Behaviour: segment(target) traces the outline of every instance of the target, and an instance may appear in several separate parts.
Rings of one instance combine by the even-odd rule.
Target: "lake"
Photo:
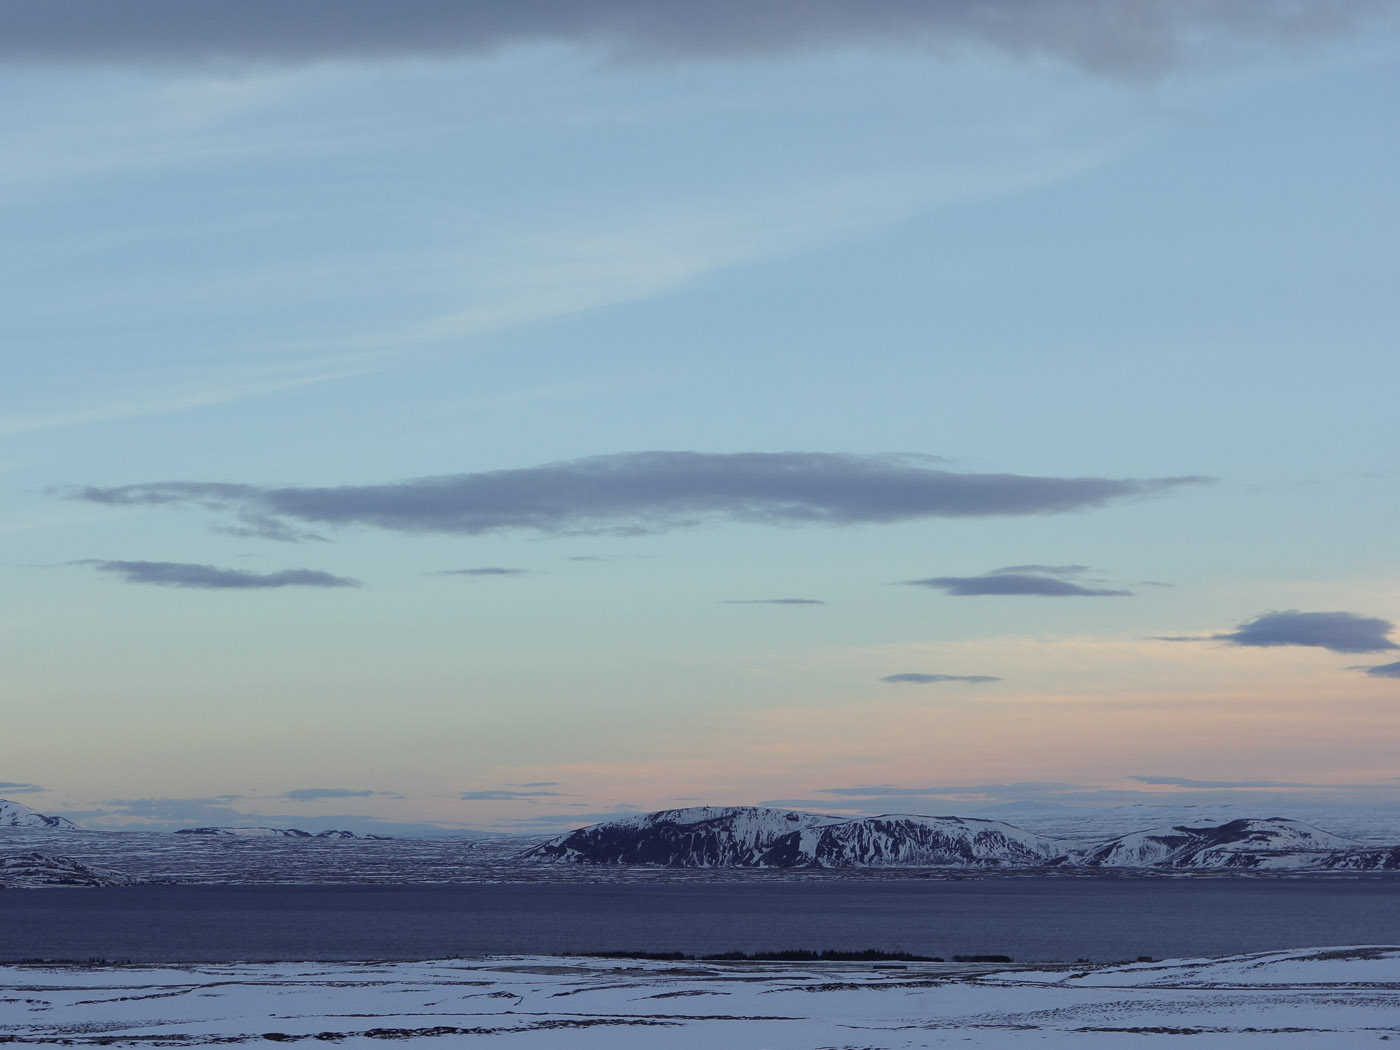
[[[1217,955],[1305,946],[1400,943],[1400,879],[1389,877],[1329,878],[995,878],[823,881],[810,882],[554,883],[403,886],[152,885],[106,888],[0,891],[0,960],[100,958],[138,962],[290,960],[422,959],[493,954],[557,954],[620,949],[700,953],[798,948],[902,950],[932,956],[1005,954],[1019,962],[1094,961]]]

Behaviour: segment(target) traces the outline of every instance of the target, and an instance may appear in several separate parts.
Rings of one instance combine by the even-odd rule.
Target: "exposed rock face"
[[[1026,869],[1042,867],[1131,870],[1262,870],[1267,871],[1400,870],[1400,847],[1369,847],[1296,821],[1280,818],[1235,820],[1216,826],[1178,826],[1121,836],[1086,849],[1070,850],[1064,842],[1035,834],[1003,822],[970,818],[893,815],[857,819],[753,807],[694,807],[629,817],[573,831],[526,851],[520,858],[544,863],[637,864],[675,867],[869,868],[884,867],[988,869]]]
[[[29,852],[16,855],[0,857],[0,888],[32,888],[48,886],[65,886],[98,887],[135,884],[139,880],[129,874],[112,869],[87,865],[67,857],[52,856],[37,852]]]
[[[79,826],[64,817],[43,815],[22,804],[8,800],[0,799],[0,827],[49,828],[60,830],[77,830]]]

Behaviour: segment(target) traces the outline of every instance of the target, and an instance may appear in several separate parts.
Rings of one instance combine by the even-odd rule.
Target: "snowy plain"
[[[0,1042],[29,1045],[153,1047],[328,1042],[351,1050],[393,1043],[530,1050],[626,1050],[630,1048],[814,1050],[907,1050],[924,1047],[1150,1048],[1349,1048],[1400,1039],[1400,947],[1293,950],[1231,957],[1115,966],[1013,970],[916,963],[896,968],[844,963],[785,964],[622,961],[519,956],[404,963],[299,963],[160,966],[44,965],[0,967]]]

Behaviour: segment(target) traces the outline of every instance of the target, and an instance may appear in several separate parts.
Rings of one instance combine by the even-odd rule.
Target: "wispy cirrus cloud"
[[[451,576],[484,577],[514,577],[528,574],[529,570],[521,568],[488,566],[483,567],[447,570],[440,570],[432,575]]]
[[[982,684],[1002,681],[999,677],[984,675],[961,675],[934,673],[904,672],[881,677],[880,681],[888,683],[903,684],[934,684],[949,683]]]
[[[806,606],[822,605],[826,604],[823,600],[807,598],[788,597],[787,598],[751,599],[737,599],[723,600],[718,604],[759,605]]]
[[[287,791],[276,797],[292,801],[309,802],[333,799],[358,798],[366,798],[379,796],[397,798],[393,793],[364,789],[328,788],[307,788]]]
[[[704,5],[658,4],[644,0],[539,0],[526,4],[407,0],[388,6],[369,0],[289,0],[229,5],[219,0],[126,0],[116,9],[102,0],[7,0],[0,4],[0,60],[11,62],[75,62],[136,64],[293,64],[414,58],[446,59],[486,55],[510,45],[552,43],[580,45],[620,60],[643,62],[750,59],[830,48],[902,48],[942,59],[968,51],[993,51],[1021,61],[1051,60],[1116,78],[1147,79],[1220,52],[1261,45],[1295,49],[1350,32],[1393,10],[1384,0],[1234,0],[1226,4],[1180,0],[1137,0],[1107,14],[1096,0],[977,0],[825,0],[816,8],[799,0],[773,0],[763,4],[718,0]]]
[[[1270,647],[1293,646],[1322,648],[1339,653],[1366,653],[1400,649],[1400,645],[1388,639],[1395,626],[1391,621],[1376,617],[1368,617],[1345,611],[1307,612],[1296,610],[1285,610],[1266,613],[1240,624],[1234,631],[1206,635],[1162,636],[1157,640],[1172,641],[1220,641],[1243,647]]]
[[[29,783],[15,782],[0,782],[0,792],[8,794],[17,794],[40,793],[46,790],[41,786]]]
[[[489,789],[459,793],[457,797],[464,801],[522,801],[533,802],[541,798],[553,798],[566,797],[565,793],[554,791],[499,789]]]
[[[938,589],[954,596],[1038,596],[1042,597],[1105,596],[1130,596],[1132,591],[1088,585],[1075,579],[1091,571],[1087,566],[1025,564],[997,568],[975,576],[944,576],[904,581],[908,585]]]
[[[225,513],[278,539],[294,527],[358,525],[410,533],[482,534],[523,529],[548,534],[610,533],[624,535],[651,533],[723,520],[774,525],[882,524],[936,517],[1020,516],[1074,512],[1163,493],[1209,480],[1198,476],[1139,479],[958,473],[940,468],[933,457],[800,452],[736,453],[657,451],[605,455],[529,467],[421,478],[376,485],[270,487],[239,483],[176,481],[69,490],[73,498],[115,506],[197,506]]]
[[[361,586],[359,581],[316,570],[292,569],[264,573],[222,568],[204,564],[168,562],[99,560],[86,559],[73,563],[92,566],[101,572],[117,576],[130,583],[197,589],[222,590],[274,589],[292,587],[336,588]]]

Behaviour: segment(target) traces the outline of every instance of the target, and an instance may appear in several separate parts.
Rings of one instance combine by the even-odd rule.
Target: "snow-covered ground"
[[[505,957],[408,963],[215,965],[150,967],[0,966],[0,1041],[26,1045],[194,1046],[219,1043],[326,1042],[347,1048],[381,1047],[386,1040],[516,1050],[625,1050],[629,1048],[815,1050],[922,1048],[1140,1048],[1351,1048],[1400,1038],[1400,947],[1297,950],[1235,957],[1093,968],[983,972],[925,963],[894,970],[862,964],[736,964],[625,962],[543,957]]]

